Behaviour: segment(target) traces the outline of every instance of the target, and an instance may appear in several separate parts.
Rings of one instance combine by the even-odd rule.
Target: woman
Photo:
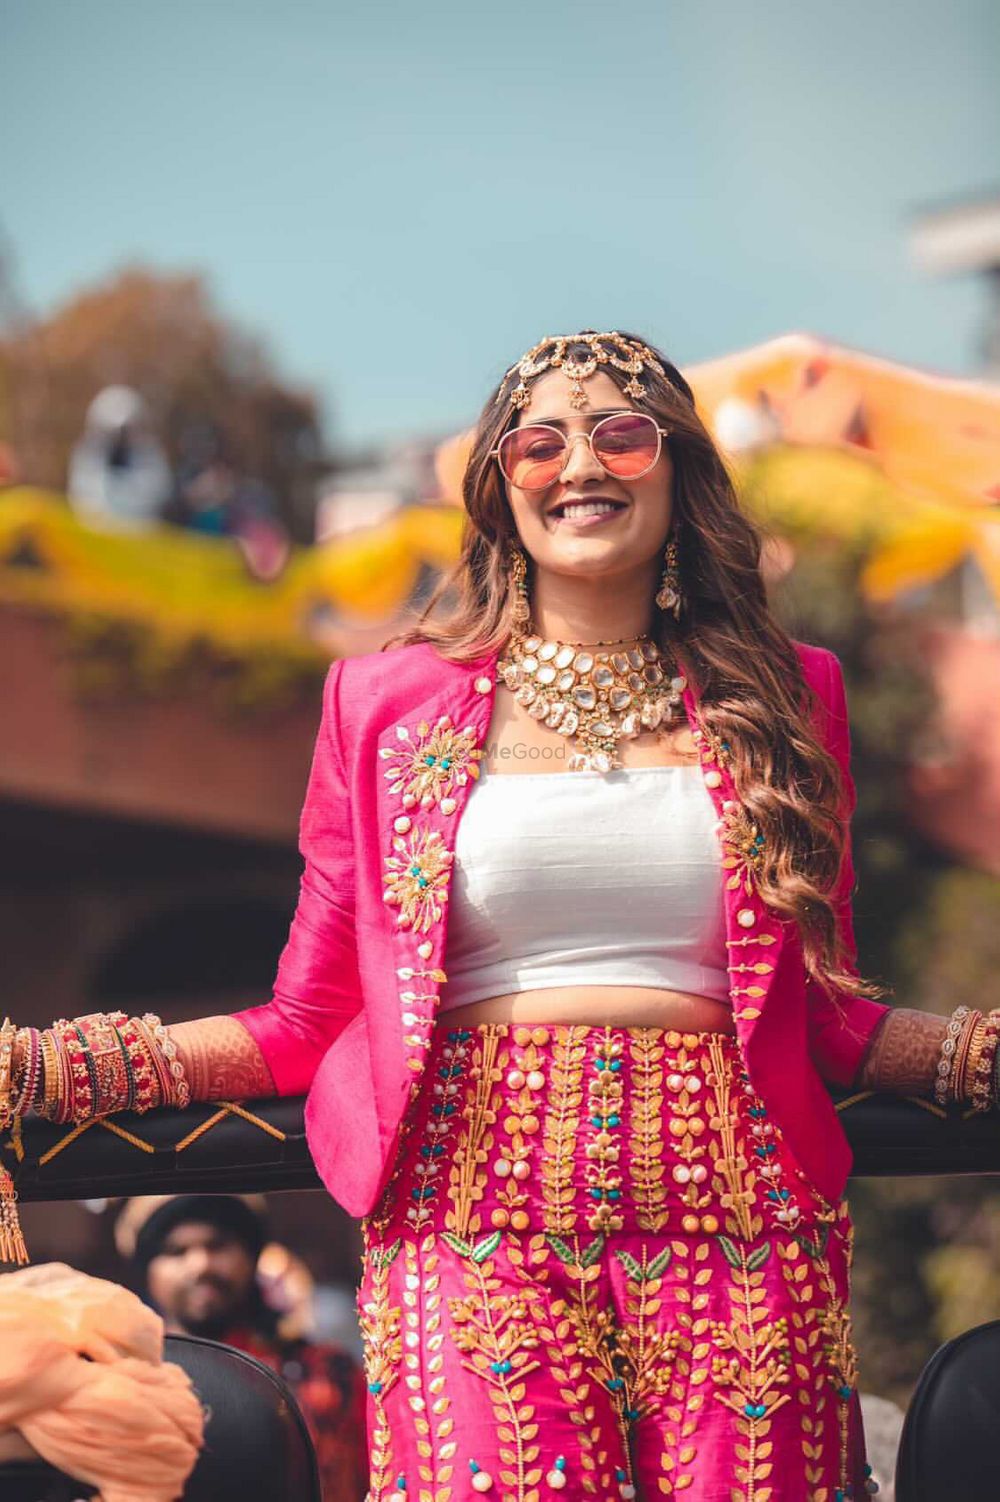
[[[759,568],[760,547],[680,372],[633,335],[587,333],[542,341],[509,371],[484,407],[464,482],[469,525],[456,571],[394,651],[333,663],[300,830],[305,866],[298,908],[268,1006],[164,1030],[156,1018],[96,1017],[13,1035],[11,1105],[67,1119],[131,1105],[309,1091],[306,1128],[319,1173],[340,1204],[362,1219],[365,1251],[359,1302],[369,1389],[371,1495],[442,1499],[475,1491],[531,1502],[553,1491],[597,1499],[670,1496],[772,1502],[859,1497],[872,1486],[865,1463],[847,1302],[852,1229],[843,1196],[850,1158],[826,1082],[993,1104],[998,1017],[960,1010],[949,1020],[887,1007],[855,968],[849,821],[854,802],[843,678],[833,654],[789,639],[769,614]]]

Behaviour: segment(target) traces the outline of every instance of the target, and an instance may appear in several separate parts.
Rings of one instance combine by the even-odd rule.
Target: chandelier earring
[[[671,612],[676,620],[680,617],[682,606],[681,584],[678,549],[676,538],[671,537],[665,550],[664,559],[664,568],[659,588],[655,597],[655,602],[660,609]]]
[[[517,543],[511,543],[509,550],[510,565],[509,574],[510,585],[514,593],[514,598],[511,610],[511,618],[516,627],[526,631],[530,624],[530,603],[527,586],[527,562],[523,551]]]

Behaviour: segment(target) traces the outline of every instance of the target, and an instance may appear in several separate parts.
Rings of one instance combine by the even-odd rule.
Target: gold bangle
[[[76,1025],[86,1038],[95,1088],[92,1114],[96,1116],[108,1115],[125,1109],[129,1101],[130,1089],[125,1057],[119,1043],[115,1024],[126,1020],[122,1012],[112,1014],[96,1013],[76,1018]]]
[[[133,1109],[139,1114],[169,1103],[169,1081],[161,1054],[155,1039],[140,1017],[131,1017],[122,1025],[122,1035],[129,1053],[136,1085],[136,1097]]]
[[[6,1016],[0,1028],[0,1129],[6,1129],[13,1119],[13,1098],[12,1083],[14,1043],[18,1029]]]
[[[37,1109],[40,1115],[49,1120],[53,1120],[58,1094],[58,1060],[51,1030],[47,1029],[42,1032],[41,1042],[42,1058],[42,1100]]]
[[[956,1053],[954,1076],[953,1098],[958,1103],[965,1103],[971,1098],[971,1085],[985,1041],[986,1031],[985,1018],[981,1012],[974,1011],[968,1019]]]
[[[955,1009],[950,1018],[945,1036],[941,1044],[940,1054],[936,1069],[936,1077],[934,1085],[934,1095],[936,1103],[943,1107],[947,1105],[953,1077],[953,1066],[959,1038],[970,1009],[963,1005]]]
[[[992,1093],[992,1079],[996,1053],[1000,1037],[1000,1011],[991,1010],[984,1022],[983,1033],[983,1041],[971,1080],[970,1094],[972,1109],[976,1112],[985,1112],[990,1110],[993,1104]]]
[[[190,1087],[182,1062],[178,1057],[176,1045],[159,1017],[154,1014],[144,1014],[142,1020],[153,1036],[161,1051],[168,1075],[170,1094],[165,1102],[183,1110],[191,1101]]]

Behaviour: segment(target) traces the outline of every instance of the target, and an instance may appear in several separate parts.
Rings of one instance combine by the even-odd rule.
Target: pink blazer
[[[420,1087],[445,971],[448,884],[456,831],[475,779],[467,773],[470,749],[484,746],[493,708],[496,653],[462,665],[446,661],[427,643],[335,661],[326,680],[322,716],[301,821],[300,847],[305,863],[298,904],[269,1004],[236,1014],[258,1042],[281,1095],[309,1092],[305,1119],[309,1146],[322,1181],[349,1214],[360,1217],[374,1209],[391,1173],[409,1105]],[[745,865],[726,872],[725,901],[733,1006],[743,1058],[752,1083],[783,1132],[802,1170],[828,1200],[841,1196],[850,1166],[850,1151],[824,1081],[847,1086],[856,1074],[867,1041],[887,1007],[845,995],[836,1007],[806,975],[797,929],[764,904]],[[822,734],[848,775],[849,817],[855,803],[845,694],[839,660],[826,649],[796,643],[803,668],[823,707]],[[851,904],[855,873],[849,849],[836,889],[839,914],[852,963],[855,951]],[[704,776],[720,816],[735,793],[728,772],[703,752]],[[693,728],[698,690],[689,678],[683,701]],[[758,963],[771,967],[759,974],[745,967]]]

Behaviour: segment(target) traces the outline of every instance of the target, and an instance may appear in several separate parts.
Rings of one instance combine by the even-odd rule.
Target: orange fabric
[[[171,1502],[181,1496],[202,1445],[204,1414],[187,1376],[178,1366],[163,1362],[163,1322],[131,1293],[115,1284],[82,1275],[62,1264],[47,1264],[0,1277],[0,1431],[15,1430],[47,1461],[69,1475],[99,1487],[101,1502]]]

